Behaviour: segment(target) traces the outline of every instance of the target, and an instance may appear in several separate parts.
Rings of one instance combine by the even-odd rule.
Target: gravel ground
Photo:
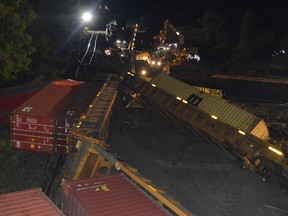
[[[47,158],[47,156],[40,153],[28,152],[22,151],[17,152],[1,152],[0,155],[1,159],[0,160],[0,167],[1,173],[0,178],[1,180],[0,184],[1,192],[4,193],[13,192],[31,188],[38,187],[44,187],[46,183],[46,175],[44,171],[45,166]]]
[[[141,174],[150,179],[161,189],[166,191],[171,196],[194,214],[202,216],[251,216],[258,215],[273,216],[288,215],[288,191],[280,181],[273,177],[265,182],[257,175],[249,170],[242,169],[239,162],[230,158],[220,150],[187,131],[179,127],[172,122],[144,109],[128,109],[120,111],[111,136],[108,142],[116,153],[128,163],[138,169]],[[132,122],[133,127],[123,132],[120,128],[121,123],[126,121]]]

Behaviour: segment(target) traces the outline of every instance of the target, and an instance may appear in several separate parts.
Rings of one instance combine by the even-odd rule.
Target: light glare
[[[92,19],[92,17],[91,13],[87,12],[86,12],[84,13],[83,13],[82,17],[83,21],[88,22]]]
[[[284,154],[280,151],[270,146],[269,145],[268,149],[281,156]]]

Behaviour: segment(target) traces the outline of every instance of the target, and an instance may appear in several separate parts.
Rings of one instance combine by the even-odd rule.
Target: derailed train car
[[[159,112],[162,115],[173,120],[185,128],[207,140],[207,141],[217,145],[242,159],[251,169],[264,176],[268,170],[272,170],[283,177],[287,177],[288,163],[287,152],[280,146],[269,143],[269,132],[264,120],[244,110],[221,99],[205,93],[183,82],[172,77],[159,74],[149,82],[130,75],[127,76],[127,85],[133,95],[137,95],[137,99],[149,108]]]
[[[70,180],[90,177],[94,177],[100,173],[105,174],[109,173],[113,166],[102,156],[92,148],[78,141],[81,139],[89,139],[92,143],[96,141],[104,143],[108,139],[112,122],[120,102],[120,94],[122,86],[120,80],[112,76],[108,76],[104,83],[87,109],[81,116],[77,125],[76,125],[70,130],[67,142],[69,143],[69,152],[76,153],[71,155],[66,162],[64,168],[64,177]]]
[[[288,103],[288,79],[282,79],[254,77],[243,76],[237,75],[232,75],[216,74],[211,77],[211,84],[212,88],[221,89],[224,93],[226,98],[235,98],[264,102]]]
[[[14,150],[25,150],[49,153],[67,153],[68,149],[66,138],[70,128],[72,128],[79,120],[81,114],[85,112],[93,99],[101,87],[103,83],[87,83],[71,80],[58,80],[50,83],[36,94],[13,111],[11,115],[11,145]]]

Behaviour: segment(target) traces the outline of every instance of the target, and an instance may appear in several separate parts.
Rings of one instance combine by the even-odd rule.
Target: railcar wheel
[[[124,121],[126,122],[122,122],[120,125],[120,129],[122,133],[124,133],[130,130],[131,130],[132,126],[133,127],[131,123],[128,121]]]

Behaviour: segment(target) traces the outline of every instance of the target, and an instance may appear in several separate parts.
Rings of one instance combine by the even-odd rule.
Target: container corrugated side
[[[123,174],[112,175],[86,179],[81,180],[67,181],[62,182],[62,188],[63,214],[71,216],[78,216],[115,215],[121,216],[132,215],[147,215],[152,216],[171,215],[171,214],[145,193],[127,178]]]
[[[79,119],[71,118],[62,118],[56,119],[42,118],[38,117],[14,115],[11,122],[11,145],[13,149],[21,150],[27,150],[43,152],[51,153],[55,152],[62,153],[66,153],[68,148],[66,141],[66,138],[70,128],[77,124]],[[25,119],[25,123],[23,122]]]
[[[259,137],[264,140],[269,140],[269,132],[265,122],[263,121],[265,120],[261,120],[254,128],[251,132],[251,134],[257,137]],[[268,134],[267,135],[267,136],[264,135]]]
[[[243,99],[253,100],[257,101],[274,102],[288,102],[288,79],[274,79],[268,78],[250,77],[244,76],[232,75],[214,74],[211,78],[213,88],[218,88],[222,89],[225,93],[226,97],[235,97]]]
[[[32,216],[65,216],[48,197],[42,192],[41,188],[32,188],[34,189],[29,189],[21,191],[10,193],[4,194],[0,194],[0,215],[3,216]]]
[[[31,133],[23,133],[13,132],[11,138],[11,144],[13,149],[18,149],[34,151],[39,151],[43,152],[50,153],[54,152],[54,145],[55,141],[54,137],[50,135],[46,135]]]
[[[53,116],[51,117],[50,117],[30,116],[16,113],[12,113],[11,122],[13,131],[24,132],[30,132],[48,134],[52,134],[55,130],[55,121]]]
[[[219,98],[210,95],[206,93],[199,90],[192,86],[172,77],[159,74],[153,78],[149,83],[154,84],[159,88],[175,96],[185,100],[196,107],[204,113],[211,116],[216,116],[218,120],[235,128],[245,132],[246,133],[251,133],[255,128],[263,119],[260,118],[246,111]],[[269,139],[269,132],[267,127],[265,123],[261,125],[267,129],[260,131],[263,133],[253,133],[261,139]]]
[[[255,77],[244,76],[238,75],[233,75],[219,74],[215,74],[211,77],[214,78],[227,79],[240,80],[253,81],[257,82],[270,83],[277,83],[288,84],[288,80],[286,79],[277,79],[273,78]]]

